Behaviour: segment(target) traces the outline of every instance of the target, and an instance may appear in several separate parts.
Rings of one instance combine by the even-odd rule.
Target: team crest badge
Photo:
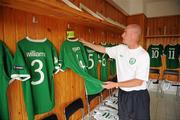
[[[129,63],[130,64],[132,65],[135,64],[136,60],[135,58],[130,58]]]

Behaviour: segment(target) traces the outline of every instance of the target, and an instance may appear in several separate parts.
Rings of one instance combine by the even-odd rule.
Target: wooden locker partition
[[[144,48],[148,49],[149,45],[154,44],[162,44],[165,49],[165,47],[166,45],[171,44],[180,44],[180,27],[179,23],[180,19],[180,15],[176,15],[174,16],[157,17],[149,18],[147,20],[147,29],[145,35],[146,47]],[[162,67],[159,67],[161,73],[160,76],[160,80],[162,80],[163,71],[166,69],[166,57],[164,54],[162,57]],[[174,81],[178,80],[177,79],[177,77],[173,76],[168,76],[167,79]],[[149,76],[152,78],[156,78],[156,76],[154,75]],[[180,69],[175,69],[178,70],[180,71]]]
[[[16,9],[8,7],[0,6],[0,39],[4,41],[7,45],[14,56],[16,49],[16,43],[20,40],[27,36],[31,38],[36,39],[48,38],[54,45],[59,56],[60,47],[64,40],[66,36],[66,32],[68,24],[74,30],[77,37],[86,39],[88,41],[95,41],[95,43],[99,43],[103,41],[107,41],[107,33],[102,26],[95,26],[89,27],[92,25],[86,24],[73,22],[67,18],[60,18],[52,17],[40,14],[40,15],[33,12],[29,12]],[[85,96],[84,81],[76,74],[70,70],[66,70],[65,72],[61,72],[54,76],[55,88],[55,106],[53,110],[47,113],[36,115],[35,119],[39,120],[53,113],[57,114],[58,118],[62,120],[64,119],[64,107],[77,98],[80,97],[83,99],[86,112],[87,114],[87,106]],[[10,120],[28,120],[27,115],[25,107],[22,88],[21,81],[16,80],[10,84],[8,90],[8,94],[7,92],[8,97],[10,116]],[[72,116],[72,120],[80,119],[81,114],[80,110],[76,115]],[[92,109],[96,106],[98,102],[95,100],[91,105]],[[117,41],[120,38],[115,38],[111,40]],[[115,31],[116,35],[120,31]],[[110,28],[108,31],[113,32]]]

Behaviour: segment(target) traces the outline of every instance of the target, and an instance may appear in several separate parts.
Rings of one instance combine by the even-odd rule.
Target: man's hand
[[[113,88],[118,87],[118,83],[116,82],[104,82],[103,88],[109,89]]]
[[[144,80],[136,79],[131,79],[133,80],[129,80],[121,82],[104,82],[103,88],[109,89],[117,87],[134,87],[139,86],[143,84]]]

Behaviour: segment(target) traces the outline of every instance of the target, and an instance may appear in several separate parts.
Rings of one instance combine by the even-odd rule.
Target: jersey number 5
[[[89,62],[91,62],[90,67],[89,65],[88,69],[92,69],[94,66],[94,61],[92,57],[93,57],[93,54],[89,54],[88,56],[89,58]]]

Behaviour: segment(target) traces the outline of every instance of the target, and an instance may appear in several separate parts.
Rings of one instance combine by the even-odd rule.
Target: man
[[[123,34],[122,33],[123,43],[125,43],[114,47],[109,47],[105,48],[105,47],[99,45],[95,45],[85,41],[81,41],[84,45],[89,47],[95,50],[96,51],[103,53],[107,53],[110,57],[110,58],[114,58],[116,61],[116,65],[118,82],[105,82],[103,86],[104,88],[109,89],[113,88],[118,87],[120,88],[118,96],[118,109],[119,119],[122,120],[150,120],[150,99],[149,94],[147,90],[146,83],[148,80],[149,73],[150,59],[148,53],[140,46],[138,42],[140,38],[141,34],[141,29],[139,25],[135,24],[132,24],[127,26]]]

